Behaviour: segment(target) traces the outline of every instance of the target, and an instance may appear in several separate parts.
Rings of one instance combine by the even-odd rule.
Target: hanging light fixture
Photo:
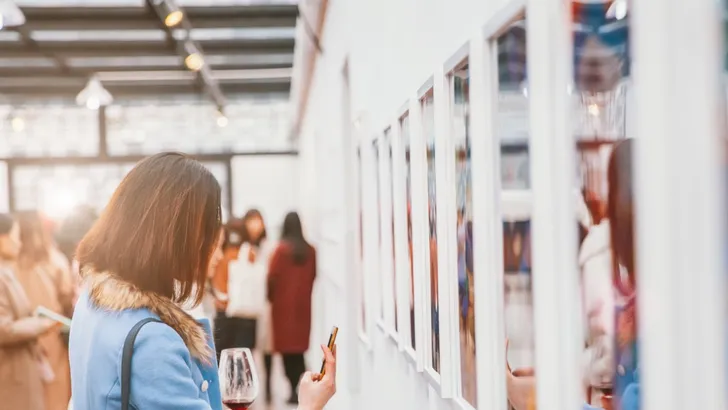
[[[89,80],[84,89],[77,95],[76,100],[77,104],[81,105],[93,110],[97,109],[102,106],[108,106],[113,100],[113,98],[109,91],[104,88],[97,76],[93,75]]]
[[[24,15],[20,9],[13,1],[9,0],[0,0],[0,31],[4,28],[11,27],[15,27],[20,26],[24,24],[26,20]]]

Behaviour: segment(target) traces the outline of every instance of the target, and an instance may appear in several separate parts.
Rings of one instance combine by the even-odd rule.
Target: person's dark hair
[[[209,263],[218,241],[221,222],[221,188],[213,174],[200,163],[184,155],[176,153],[162,153],[141,160],[122,180],[99,219],[81,241],[76,252],[76,257],[85,275],[101,272],[109,272],[145,291],[150,291],[179,302],[191,299],[199,303],[203,295]]]
[[[0,235],[8,235],[12,229],[16,222],[14,218],[10,214],[4,213],[0,213]]]
[[[241,218],[232,218],[224,227],[224,235],[223,250],[231,248],[239,248],[242,243],[242,237],[243,227]]]
[[[288,242],[291,246],[293,259],[296,264],[303,264],[307,259],[310,253],[310,246],[303,234],[301,222],[299,216],[296,212],[290,212],[285,217],[281,236],[281,240]]]
[[[635,282],[635,259],[633,177],[632,166],[633,148],[634,142],[629,138],[616,145],[609,159],[608,168],[608,183],[609,189],[607,207],[607,214],[609,219],[613,269],[613,278],[616,286],[624,295],[633,293]],[[628,273],[629,285],[630,289],[623,284],[620,273],[619,265],[624,266]]]
[[[254,246],[259,246],[267,237],[267,233],[264,220],[259,210],[252,208],[246,212],[242,219],[241,227],[240,231],[241,239],[241,243],[248,243]],[[258,238],[253,239],[247,229],[247,222],[252,218],[257,218],[262,222],[263,228]]]

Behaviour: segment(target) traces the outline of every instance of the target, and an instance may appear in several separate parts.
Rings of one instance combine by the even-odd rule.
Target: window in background
[[[477,408],[476,354],[475,349],[475,319],[474,296],[473,241],[472,217],[473,209],[472,199],[471,144],[469,129],[469,69],[466,61],[451,74],[451,81],[453,100],[452,112],[453,122],[453,135],[455,151],[456,215],[454,215],[457,229],[457,272],[458,292],[457,307],[459,327],[461,386],[462,397],[475,408]]]
[[[99,118],[98,111],[72,105],[53,104],[49,103],[20,106],[0,105],[0,136],[0,157],[89,157],[98,155],[99,141]]]
[[[411,139],[410,132],[409,115],[405,114],[400,120],[401,135],[405,158],[405,167],[406,211],[406,223],[408,258],[409,274],[407,277],[407,293],[409,310],[410,326],[410,342],[412,349],[416,348],[415,316],[414,277],[412,219],[412,189],[411,180],[412,176],[411,163]]]
[[[431,89],[421,101],[424,140],[426,147],[427,180],[428,218],[429,238],[428,243],[430,259],[429,264],[430,286],[430,305],[431,335],[431,352],[430,365],[436,372],[440,372],[440,349],[439,316],[438,277],[438,264],[437,233],[436,222],[437,218],[436,199],[436,168],[435,164],[436,150],[434,122],[434,93]]]
[[[626,98],[630,85],[629,19],[626,13],[626,1],[616,0],[609,6],[572,1],[574,60],[574,96],[576,110],[573,115],[576,150],[577,175],[574,197],[577,202],[574,228],[579,230],[578,260],[586,330],[583,350],[584,366],[585,401],[595,406],[629,409],[639,408],[639,396],[630,394],[637,389],[637,369],[638,365],[634,278],[635,260],[633,243],[635,227],[633,217],[631,146],[625,120]]]
[[[289,105],[287,100],[273,96],[265,98],[252,98],[231,101],[225,108],[225,118],[221,117],[212,105],[201,101],[181,102],[150,101],[148,104],[130,103],[123,105],[116,104],[106,108],[108,140],[108,148],[110,155],[145,155],[163,151],[179,151],[191,154],[240,153],[262,151],[284,151],[292,149],[291,142],[288,137],[289,127]]]
[[[99,163],[86,165],[47,165],[43,166],[25,165],[15,167],[13,171],[12,190],[15,210],[40,210],[54,219],[62,219],[80,206],[90,207],[99,212],[103,210],[124,176],[134,167],[134,163]],[[227,190],[227,169],[224,163],[216,162],[203,163],[213,174],[221,185],[222,191],[221,197],[223,210],[229,210]]]

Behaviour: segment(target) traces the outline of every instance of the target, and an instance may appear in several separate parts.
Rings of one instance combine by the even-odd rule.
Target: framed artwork
[[[389,270],[391,278],[387,278],[392,287],[387,290],[389,290],[393,304],[390,309],[393,317],[393,324],[394,332],[392,335],[399,339],[397,332],[399,327],[398,318],[398,313],[397,276],[398,272],[397,265],[397,258],[395,245],[396,241],[395,228],[395,180],[396,176],[394,162],[392,129],[391,127],[384,132],[384,141],[388,157],[387,169],[388,173],[387,183],[388,195],[389,200],[387,204],[390,217],[389,229],[391,246],[391,251],[387,251],[391,258],[389,266]]]
[[[459,59],[457,64],[448,75],[450,102],[450,124],[454,163],[455,207],[451,209],[450,222],[455,228],[455,234],[448,239],[455,241],[453,248],[456,261],[454,270],[450,272],[447,279],[449,285],[456,285],[456,313],[448,318],[456,323],[450,326],[451,332],[457,328],[455,339],[450,344],[457,353],[457,364],[454,368],[459,370],[456,375],[458,390],[455,395],[456,400],[461,400],[465,406],[475,409],[477,405],[477,386],[475,318],[476,313],[475,302],[475,271],[473,255],[475,245],[473,239],[472,161],[471,136],[469,127],[470,117],[470,76],[468,60]]]
[[[420,100],[423,139],[425,146],[427,199],[428,231],[426,246],[429,258],[427,265],[429,280],[428,292],[429,306],[428,310],[430,331],[429,350],[429,356],[426,369],[431,369],[439,376],[441,364],[440,337],[439,294],[438,256],[437,219],[436,157],[435,109],[434,104],[434,89],[430,89]]]
[[[382,247],[383,240],[382,235],[382,169],[380,161],[380,140],[376,137],[372,142],[373,168],[375,179],[374,200],[376,215],[375,234],[378,265],[376,281],[380,285],[382,285],[384,280],[382,273],[382,262],[385,258]],[[382,328],[385,321],[385,298],[381,291],[377,308],[377,322]],[[380,291],[383,287],[379,286]]]
[[[415,296],[414,245],[412,203],[412,158],[411,141],[410,116],[407,111],[403,116],[399,118],[400,138],[404,162],[403,166],[404,174],[404,202],[403,206],[406,217],[404,221],[405,225],[406,255],[406,269],[403,275],[404,279],[405,297],[404,303],[407,305],[408,329],[408,337],[405,338],[408,344],[406,348],[407,350],[411,349],[411,356],[415,357],[414,353],[417,348],[416,326],[417,326],[415,302]]]

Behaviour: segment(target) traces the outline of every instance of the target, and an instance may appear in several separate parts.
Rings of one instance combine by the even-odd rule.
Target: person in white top
[[[268,240],[265,224],[261,213],[256,209],[251,209],[243,216],[240,245],[236,258],[229,260],[228,265],[228,271],[227,304],[225,312],[227,319],[227,331],[231,332],[230,341],[233,347],[246,347],[252,349],[258,348],[264,353],[266,397],[270,403],[270,376],[272,365],[272,348],[270,316],[270,308],[267,298],[267,280],[269,260],[275,246]]]

